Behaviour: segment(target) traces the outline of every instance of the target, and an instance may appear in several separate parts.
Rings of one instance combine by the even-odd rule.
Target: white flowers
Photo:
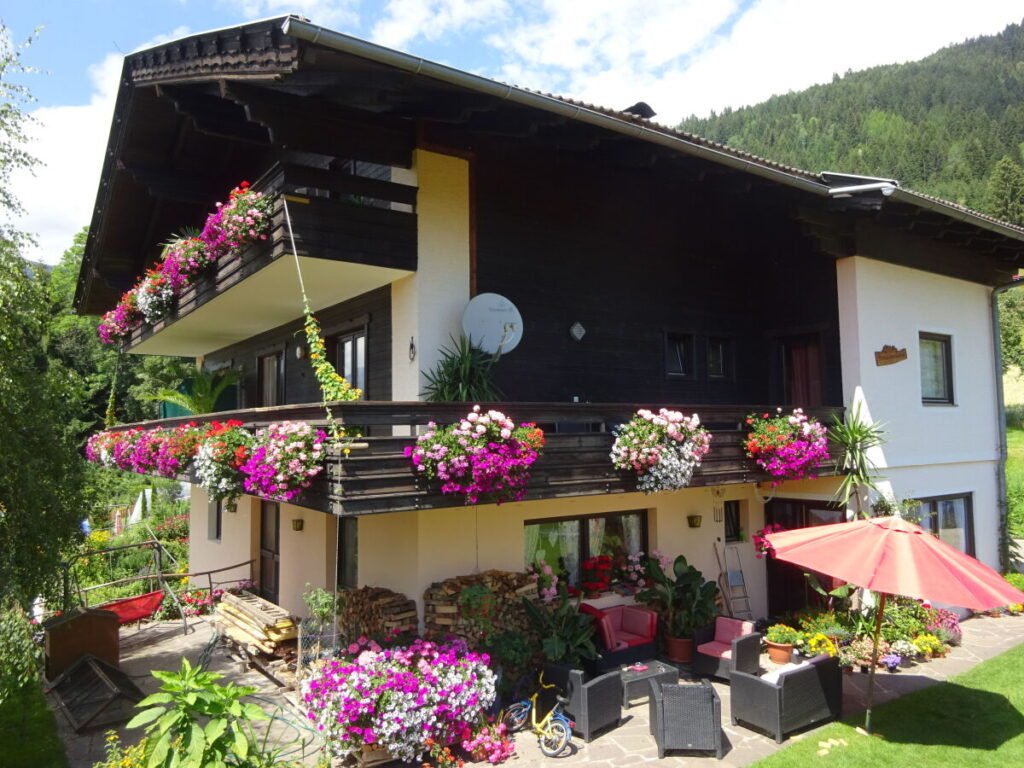
[[[616,438],[610,457],[616,468],[636,471],[638,476],[637,488],[646,493],[684,488],[689,485],[694,471],[710,447],[711,434],[700,425],[699,417],[695,414],[689,417],[663,408],[657,414],[641,408],[629,422],[616,430]]]

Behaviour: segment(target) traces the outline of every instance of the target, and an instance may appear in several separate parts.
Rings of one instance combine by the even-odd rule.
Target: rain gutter
[[[710,160],[717,163],[825,197],[829,187],[824,183],[783,171],[641,125],[545,95],[502,83],[378,45],[316,25],[295,17],[288,17],[283,21],[282,30],[285,34],[311,43],[354,55],[399,69],[524,106],[534,108]]]

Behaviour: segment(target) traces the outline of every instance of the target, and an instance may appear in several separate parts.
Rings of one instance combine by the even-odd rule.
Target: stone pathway
[[[730,723],[730,689],[726,683],[713,683],[721,698],[726,751],[723,761],[715,761],[713,754],[670,753],[664,761],[658,761],[655,744],[649,733],[648,704],[644,699],[623,712],[623,724],[585,744],[575,736],[569,753],[556,759],[543,757],[533,736],[524,733],[517,737],[517,756],[506,764],[513,768],[581,765],[614,768],[656,762],[669,768],[703,765],[730,768],[749,765],[781,748],[772,738]],[[981,617],[963,622],[963,645],[954,649],[947,657],[904,669],[895,674],[883,672],[876,675],[875,698],[876,704],[935,684],[1024,642],[1024,616],[995,618]],[[158,623],[123,632],[121,644],[121,667],[147,695],[159,687],[149,671],[178,669],[183,656],[196,664],[212,634],[211,624],[197,620],[189,634],[183,636],[180,623]],[[104,729],[75,734],[50,697],[46,697],[55,712],[59,734],[66,747],[70,768],[89,768],[104,757]],[[284,702],[285,692],[257,671],[244,669],[218,648],[209,669],[225,674],[226,680],[258,687],[262,705],[269,710]],[[315,765],[316,747],[311,734],[289,710],[285,710],[288,721],[277,725],[272,738],[309,765]],[[862,712],[866,674],[844,675],[844,713]],[[119,731],[129,744],[139,739],[139,731],[126,732],[123,727]],[[815,737],[816,729],[789,737],[793,740]]]

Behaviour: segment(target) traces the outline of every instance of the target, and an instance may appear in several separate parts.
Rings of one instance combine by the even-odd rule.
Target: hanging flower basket
[[[748,415],[746,422],[751,428],[745,443],[746,455],[756,461],[758,465],[774,478],[773,485],[777,485],[787,479],[815,478],[814,471],[829,460],[827,437],[827,428],[816,420],[805,415],[802,409],[798,408],[786,416],[779,407],[774,415],[767,413]]]
[[[637,472],[637,488],[645,493],[680,489],[688,486],[696,469],[710,448],[711,434],[701,426],[698,414],[687,417],[679,412],[661,408],[657,414],[641,408],[628,423],[615,430],[616,438],[610,455],[613,465],[618,469]]]
[[[417,438],[416,445],[405,447],[405,456],[411,459],[416,472],[431,480],[440,480],[443,494],[463,494],[467,504],[523,500],[533,464],[537,459],[544,445],[544,432],[531,422],[517,426],[504,413],[494,410],[483,412],[476,404],[461,422],[441,428],[431,421],[426,433]]]

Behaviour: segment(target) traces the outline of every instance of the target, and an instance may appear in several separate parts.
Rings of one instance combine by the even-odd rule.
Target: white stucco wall
[[[465,159],[423,150],[415,150],[412,171],[396,170],[395,181],[417,184],[417,232],[418,268],[415,274],[392,283],[392,396],[395,401],[419,400],[425,382],[420,372],[430,370],[438,360],[440,347],[451,346],[450,337],[461,334],[461,315],[470,297],[470,213],[469,162]],[[408,359],[410,338],[415,341],[416,359]]]
[[[222,511],[221,539],[217,540],[209,538],[208,529],[209,502],[206,491],[198,485],[191,485],[190,501],[189,571],[195,573],[217,569],[258,558],[258,527],[254,526],[254,521],[258,522],[258,501],[249,495],[239,498],[235,512]],[[250,578],[249,565],[214,575],[214,582]],[[208,583],[206,577],[192,579],[195,585],[205,587]],[[258,567],[252,572],[258,575]]]
[[[875,456],[892,493],[899,498],[917,498],[972,492],[976,553],[983,562],[998,568],[998,524],[996,472],[998,453],[998,438],[989,289],[981,285],[860,257],[839,259],[837,269],[844,400],[848,407],[860,400],[872,419],[885,424],[886,442]],[[954,405],[924,405],[921,400],[919,334],[922,330],[952,336]],[[877,367],[873,354],[887,344],[907,349],[907,361]]]
[[[717,579],[719,573],[712,543],[724,544],[724,522],[714,522],[712,489],[697,488],[646,496],[639,493],[536,501],[372,515],[358,519],[359,564],[358,579],[360,586],[383,586],[399,591],[416,600],[422,617],[422,592],[435,581],[494,568],[517,571],[524,569],[523,530],[524,521],[643,509],[648,511],[650,548],[672,557],[682,554],[709,579]],[[746,541],[737,544],[754,615],[765,616],[767,608],[764,560],[756,559],[750,534],[763,527],[765,489],[750,484],[725,486],[718,501],[739,500],[743,502]],[[784,496],[790,498],[828,499],[835,490],[835,479],[786,483]],[[701,528],[689,528],[686,517],[694,513],[702,516]]]

